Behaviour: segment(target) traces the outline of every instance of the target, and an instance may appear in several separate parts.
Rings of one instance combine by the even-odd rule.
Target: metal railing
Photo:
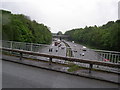
[[[114,51],[99,50],[94,49],[82,48],[86,46],[81,47],[83,46],[82,45],[78,45],[72,42],[63,40],[63,41],[69,45],[70,45],[70,47],[72,51],[73,56],[76,56],[76,54],[81,53],[79,54],[83,53],[83,56],[87,56],[85,54],[86,52],[90,54],[92,55],[90,56],[96,57],[95,60],[106,62],[118,63],[120,60],[120,52]],[[87,58],[93,60],[95,59],[93,58]],[[83,58],[81,57],[79,56],[79,58]],[[92,51],[93,54],[91,54]]]
[[[20,53],[20,60],[22,60],[23,54],[36,55],[37,56],[48,57],[49,59],[49,65],[51,65],[53,61],[52,60],[53,58],[67,61],[79,63],[83,63],[89,65],[88,69],[89,67],[89,73],[91,73],[91,69],[94,68],[94,65],[99,65],[103,67],[112,68],[116,69],[119,74],[120,64],[120,63],[115,64],[117,63],[110,63],[99,61],[84,60],[76,58],[70,57],[66,57],[53,55],[47,54],[42,54],[37,52],[33,52],[24,50],[13,49],[9,48],[0,48],[1,49],[4,51],[8,51]]]
[[[92,51],[96,52],[97,56],[99,57],[99,61],[106,61],[114,63],[118,63],[120,60],[120,52],[113,51],[99,50],[94,50]]]
[[[21,42],[9,41],[2,40],[2,47],[7,48],[16,49],[30,51],[37,52],[41,53],[40,52],[42,48],[46,48],[46,46],[48,50],[51,46],[51,45],[40,44],[32,43]],[[118,63],[120,60],[120,52],[113,51],[99,50],[91,49],[87,49],[88,51],[92,51],[97,58],[96,60],[106,62]],[[70,48],[72,52],[70,52],[74,55],[72,56],[75,56],[72,50],[73,50],[73,49],[69,47],[65,47],[67,51],[69,48]]]
[[[40,48],[47,47],[50,45],[41,44],[31,43],[22,42],[8,41],[2,40],[2,47],[14,49],[24,50],[29,51],[38,52]]]
[[[11,41],[4,41],[3,39],[2,44],[2,48],[14,49],[28,51],[43,53],[43,52],[44,51],[47,50],[45,53],[46,54],[48,54],[53,53],[53,54],[51,54],[51,56],[53,55],[54,57],[54,54],[55,53],[58,53],[56,52],[55,51],[54,49],[54,52],[47,53],[49,52],[49,47],[50,49],[51,45],[40,44],[32,43],[19,42]],[[120,57],[120,52],[110,51],[101,50],[97,50],[87,49],[86,53],[87,52],[93,52],[94,56],[95,56],[99,59],[95,59],[95,61],[97,61],[106,62],[103,60],[108,59],[110,60],[108,61],[107,62],[107,63],[113,63],[117,64],[116,63],[118,64]],[[111,67],[107,68],[109,67],[97,65],[93,65],[93,68],[98,69],[110,71],[117,71],[118,69]],[[76,62],[75,59],[73,63],[79,66],[85,67],[89,68],[90,65],[86,63]],[[54,59],[51,61],[56,62],[58,62],[59,64],[59,62],[64,64],[68,64],[69,62],[70,61],[63,60],[56,58],[58,59]],[[87,60],[83,58],[78,58],[74,57],[76,59],[78,59]],[[66,49],[71,47],[65,47],[65,50],[68,50]],[[69,56],[64,56],[67,57],[69,58]],[[42,52],[42,49],[44,50]],[[92,62],[93,60],[93,59],[91,60]],[[74,55],[73,51],[72,52]],[[42,48],[44,48],[46,49],[44,49]],[[58,54],[57,56],[59,56]],[[27,57],[29,57],[28,55]],[[89,60],[91,59],[87,59]],[[71,49],[72,51],[72,48]],[[36,59],[36,56],[35,57]]]

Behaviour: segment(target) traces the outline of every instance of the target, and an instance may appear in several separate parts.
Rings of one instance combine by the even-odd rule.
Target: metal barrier
[[[95,61],[88,60],[84,60],[76,58],[70,57],[57,56],[53,55],[45,54],[40,54],[42,53],[28,51],[15,49],[5,48],[0,48],[1,49],[7,51],[15,52],[20,53],[20,60],[22,60],[23,53],[24,54],[35,55],[44,57],[48,57],[49,59],[49,65],[51,65],[52,61],[53,57],[54,58],[67,61],[73,62],[77,62],[82,63],[89,64],[89,73],[91,73],[91,69],[93,68],[93,65],[98,65],[108,67],[115,68],[119,69],[120,67],[120,63],[116,64],[114,63],[110,63],[99,61],[93,60]]]
[[[2,47],[14,49],[24,50],[31,51],[38,52],[40,48],[44,47],[48,47],[49,45],[42,44],[30,43],[22,42],[8,41],[2,40]]]
[[[99,50],[92,50],[97,53],[98,56],[100,61],[108,61],[114,63],[118,63],[120,60],[120,52],[113,51]]]
[[[29,43],[22,42],[8,41],[2,40],[2,47],[7,48],[16,49],[29,51],[38,52],[43,48],[45,47],[49,47],[49,48],[52,46],[43,44]],[[88,51],[92,51],[94,54],[95,56],[96,54],[97,59],[95,60],[109,62],[115,63],[118,63],[120,60],[120,52],[112,51],[100,50],[88,49]],[[72,50],[73,50],[73,49],[69,47],[65,47],[67,51],[68,50],[71,51],[73,58],[75,56]]]

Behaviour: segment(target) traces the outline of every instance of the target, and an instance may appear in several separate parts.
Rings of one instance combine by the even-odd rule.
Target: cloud
[[[99,26],[108,22],[109,21],[114,21],[118,19],[118,1],[120,0],[4,0],[2,3],[2,8],[5,9],[12,11],[13,13],[17,13],[19,14],[21,13],[31,17],[31,19],[35,19],[37,22],[42,23],[50,27],[52,32],[56,32],[60,31],[64,32],[67,30],[69,30],[75,28],[82,28],[86,26],[97,25]]]

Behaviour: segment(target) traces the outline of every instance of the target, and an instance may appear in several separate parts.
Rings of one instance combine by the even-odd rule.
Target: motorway
[[[86,48],[86,51],[84,51],[81,49],[85,46],[79,44],[73,43],[69,41],[64,41],[72,48],[73,54],[73,56],[77,58],[85,59],[94,60],[98,60],[99,56],[98,58],[98,54],[88,48]],[[84,53],[84,56],[80,55],[80,54]],[[78,52],[73,52],[75,51],[76,51]]]
[[[38,52],[43,53],[45,53],[53,55],[64,56],[66,56],[66,49],[61,49],[61,47],[55,46],[54,45],[54,40],[51,45],[43,48],[38,50],[40,51]],[[66,45],[62,42],[61,41],[61,46],[65,46]],[[49,52],[49,48],[53,48],[52,52]],[[58,50],[57,52],[55,51]]]
[[[67,41],[63,40],[70,46],[71,49],[72,47],[73,56],[76,58],[86,59],[93,60],[99,60],[100,58],[97,53],[93,51],[88,48],[85,49],[88,51],[84,51],[82,50],[83,46],[78,44]],[[38,49],[39,53],[44,53],[53,55],[62,56],[66,56],[66,47],[65,49],[61,49],[61,47],[55,46],[54,47],[54,42],[52,42],[52,44],[48,46],[44,47],[40,49]],[[41,59],[46,60],[48,59],[44,57],[37,57],[37,59]],[[52,46],[53,50],[52,52],[49,52],[49,48],[51,48]],[[61,41],[61,46],[65,46],[66,45],[62,42]],[[53,59],[53,61],[60,61],[62,60]],[[80,54],[84,53],[84,56],[80,55]],[[58,52],[55,51],[58,49]],[[74,52],[75,49],[77,52]]]
[[[118,85],[116,84],[106,82],[92,79],[85,78],[77,76],[75,76],[63,73],[52,71],[47,70],[33,67],[28,66],[24,65],[11,62],[6,61],[2,61],[2,87],[5,88],[118,88]]]
[[[40,53],[43,53],[52,55],[61,56],[66,56],[66,48],[62,49],[60,48],[62,47],[54,46],[54,40],[51,45],[47,46],[45,46],[42,48],[38,49],[39,54]],[[44,57],[37,56],[36,58],[38,59],[42,59],[43,60],[48,61],[48,58]],[[53,60],[53,61],[58,62],[62,60],[54,59]],[[61,41],[61,46],[64,46],[65,48],[65,44],[62,42]],[[49,52],[49,49],[52,48],[52,52]],[[57,52],[55,51],[58,50]]]

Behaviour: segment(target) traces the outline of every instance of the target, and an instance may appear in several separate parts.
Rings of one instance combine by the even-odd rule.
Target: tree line
[[[108,23],[98,27],[95,25],[96,26],[91,26],[87,27],[87,26],[84,28],[79,28],[70,30],[65,32],[65,35],[69,35],[68,41],[69,40],[73,41],[71,40],[73,40],[78,43],[83,44],[94,47],[94,48],[98,49],[109,50],[120,51],[120,20],[116,20],[118,21],[109,21]]]
[[[40,43],[43,44],[50,44],[52,40],[52,36],[51,32],[48,27],[43,24],[41,24],[37,23],[34,19],[32,22],[32,19],[31,21],[29,17],[22,14],[13,14],[9,11],[4,10],[0,10],[2,11],[2,39],[5,40],[17,41],[24,42]]]

